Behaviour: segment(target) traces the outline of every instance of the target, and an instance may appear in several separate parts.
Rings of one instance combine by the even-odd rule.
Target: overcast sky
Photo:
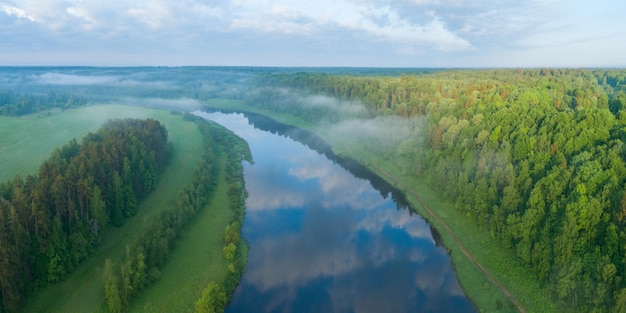
[[[264,66],[364,66],[387,67],[626,67],[626,1],[622,0],[494,0],[203,0],[0,0],[0,65],[241,65]]]

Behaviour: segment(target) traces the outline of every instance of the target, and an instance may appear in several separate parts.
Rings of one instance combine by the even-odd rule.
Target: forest
[[[159,270],[166,261],[182,229],[203,209],[226,209],[224,208],[208,208],[207,205],[213,196],[220,177],[220,162],[225,162],[225,179],[230,185],[228,193],[230,201],[230,208],[234,213],[233,219],[224,231],[223,255],[228,263],[226,279],[222,282],[211,281],[202,296],[195,305],[195,312],[222,312],[228,300],[238,283],[245,269],[246,260],[244,247],[240,239],[240,230],[245,210],[245,187],[243,183],[243,169],[241,164],[243,160],[252,161],[252,157],[246,142],[215,123],[205,121],[190,114],[186,114],[185,118],[196,122],[200,128],[204,141],[204,152],[200,166],[195,172],[193,182],[183,188],[178,195],[176,202],[171,209],[161,212],[159,218],[152,222],[147,229],[132,246],[126,246],[126,254],[121,264],[115,264],[107,258],[104,265],[103,277],[106,308],[113,313],[127,311],[132,300],[140,294],[142,290],[158,280],[160,276]]]
[[[253,82],[257,88],[246,101],[247,105],[295,115],[309,122],[324,126],[346,118],[367,121],[382,120],[391,131],[382,136],[364,137],[358,144],[400,171],[408,179],[426,181],[469,219],[484,228],[518,259],[538,281],[547,286],[558,306],[573,312],[626,312],[626,190],[626,71],[607,69],[512,69],[508,70],[454,70],[396,76],[350,75],[315,73],[278,73],[261,75]],[[303,99],[321,94],[339,100],[331,105],[319,105]],[[345,110],[356,105],[364,110]]]
[[[54,108],[67,109],[86,105],[87,101],[85,97],[74,94],[57,93],[53,91],[49,91],[44,95],[28,93],[23,94],[10,91],[6,91],[0,90],[0,115],[11,116],[18,116],[26,114],[38,112]]]
[[[168,164],[172,151],[167,139],[167,129],[157,121],[151,119],[145,120],[125,119],[121,120],[111,120],[95,133],[88,133],[79,144],[75,139],[61,148],[55,149],[47,160],[40,166],[38,175],[29,175],[24,178],[17,176],[11,180],[0,183],[0,270],[0,307],[3,312],[18,312],[25,297],[40,287],[64,279],[79,263],[87,258],[101,239],[104,228],[109,224],[122,225],[125,219],[136,214],[137,203],[154,189],[162,169]]]

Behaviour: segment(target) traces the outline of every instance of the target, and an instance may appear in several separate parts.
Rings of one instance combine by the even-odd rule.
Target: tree
[[[121,313],[124,307],[120,293],[120,283],[116,274],[114,273],[112,263],[110,259],[106,259],[104,266],[103,273],[105,299],[107,306],[110,312],[115,313]]]
[[[214,313],[223,312],[227,301],[226,293],[222,286],[219,285],[212,280],[204,290],[203,290],[201,298],[195,302],[194,311],[196,313]]]

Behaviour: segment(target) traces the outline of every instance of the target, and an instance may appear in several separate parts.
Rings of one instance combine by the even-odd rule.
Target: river
[[[434,238],[439,237],[423,219],[411,211],[399,192],[357,164],[334,156],[322,142],[301,131],[275,123],[268,119],[252,115],[213,113],[198,113],[203,117],[218,122],[249,142],[255,164],[245,164],[244,169],[246,187],[249,193],[242,235],[250,247],[246,271],[225,312],[476,312],[459,285],[446,250]]]

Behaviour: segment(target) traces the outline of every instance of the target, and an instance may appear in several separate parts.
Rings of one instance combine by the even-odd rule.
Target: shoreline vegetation
[[[310,131],[329,143],[335,154],[341,157],[354,160],[367,168],[403,193],[413,208],[441,234],[444,245],[451,255],[452,262],[462,288],[479,312],[558,312],[557,308],[546,295],[547,291],[525,274],[522,266],[510,254],[498,249],[502,247],[495,242],[486,229],[468,223],[463,216],[456,211],[453,204],[439,197],[431,188],[400,173],[394,164],[386,162],[378,163],[377,157],[364,150],[356,151],[359,147],[340,140],[331,133],[320,130],[314,123],[289,114],[259,108],[236,101],[210,100],[205,107],[211,110],[226,110],[230,112],[248,112],[263,115],[279,123]],[[466,248],[476,261],[471,261],[464,252]],[[510,280],[524,283],[516,286]],[[426,209],[424,205],[436,208],[435,210]],[[456,232],[448,232],[453,228]],[[486,267],[483,271],[478,267]],[[503,287],[496,286],[501,283]],[[491,280],[485,274],[490,275]]]
[[[195,301],[194,312],[218,312],[223,311],[229,297],[237,285],[244,270],[247,259],[247,248],[240,238],[240,230],[245,212],[245,189],[243,181],[243,170],[241,163],[245,160],[252,163],[252,158],[246,142],[229,131],[213,122],[186,113],[185,119],[196,122],[204,139],[204,153],[199,167],[194,174],[194,180],[180,192],[173,208],[162,212],[159,218],[153,222],[132,246],[126,246],[126,256],[119,266],[106,259],[103,273],[105,296],[108,311],[114,313],[125,312],[136,297],[140,296],[143,290],[159,282],[161,268],[169,261],[168,255],[172,254],[180,238],[180,234],[202,210],[225,210],[224,206],[208,208],[207,204],[216,196],[215,192],[224,180],[227,185],[227,193],[229,197],[228,210],[232,211],[223,235],[223,248],[213,247],[212,251],[222,251],[226,262],[226,274],[221,281],[211,280],[199,299]],[[152,303],[157,310],[168,311],[163,306]],[[163,295],[153,295],[153,297],[163,297]],[[187,236],[187,240],[196,240]],[[171,284],[168,280],[162,284]],[[157,302],[156,298],[151,302]]]
[[[29,292],[23,307],[15,302],[4,308],[7,312],[34,312],[44,310],[50,312],[82,312],[87,311],[116,312],[131,304],[133,311],[141,311],[137,305],[149,304],[159,307],[168,299],[151,291],[164,287],[172,289],[172,277],[188,277],[190,273],[196,278],[190,289],[185,289],[185,301],[163,306],[166,311],[192,311],[201,312],[214,309],[223,310],[244,271],[247,258],[247,247],[240,237],[240,229],[245,211],[246,190],[243,180],[242,160],[251,161],[251,156],[246,142],[216,123],[188,114],[182,115],[160,110],[111,105],[104,105],[68,110],[36,118],[29,115],[18,117],[22,124],[37,125],[37,132],[9,138],[18,142],[22,154],[31,149],[39,154],[46,153],[36,143],[46,137],[39,129],[51,123],[65,134],[51,141],[50,145],[65,143],[70,131],[78,137],[107,120],[106,116],[153,117],[165,123],[172,143],[173,159],[164,166],[162,174],[150,176],[154,192],[141,191],[148,197],[140,202],[126,193],[128,201],[120,201],[119,209],[130,218],[123,222],[116,217],[107,219],[119,223],[120,227],[100,227],[99,244],[92,247],[89,254],[78,261],[75,269],[69,269],[54,282],[44,287],[37,287],[35,293]],[[195,267],[184,267],[180,270],[167,265],[188,257],[185,248],[198,253]],[[16,188],[2,188],[2,199],[14,197]],[[61,157],[75,150],[73,140],[59,152]],[[103,204],[106,208],[110,204],[108,198],[103,201],[92,201],[90,205]],[[14,179],[3,183],[5,187],[21,181]],[[23,168],[32,169],[33,165],[22,162]],[[153,266],[154,260],[159,261],[162,268]],[[14,146],[10,141],[7,147],[9,153]],[[219,287],[218,296],[211,290]],[[71,241],[77,236],[68,236]],[[153,236],[155,232],[164,236]],[[116,286],[118,298],[114,295]]]
[[[485,69],[481,70],[452,70],[396,76],[355,75],[338,73],[269,73],[256,78],[247,98],[235,106],[253,107],[286,123],[309,129],[329,142],[338,155],[349,156],[385,176],[385,172],[391,174],[390,183],[397,180],[407,196],[416,191],[454,232],[471,253],[521,304],[527,312],[622,312],[626,311],[626,188],[626,71],[617,69]],[[500,296],[488,297],[489,289],[497,289],[457,250],[452,237],[447,242],[465,290],[481,310],[496,311],[510,308],[508,301]]]

